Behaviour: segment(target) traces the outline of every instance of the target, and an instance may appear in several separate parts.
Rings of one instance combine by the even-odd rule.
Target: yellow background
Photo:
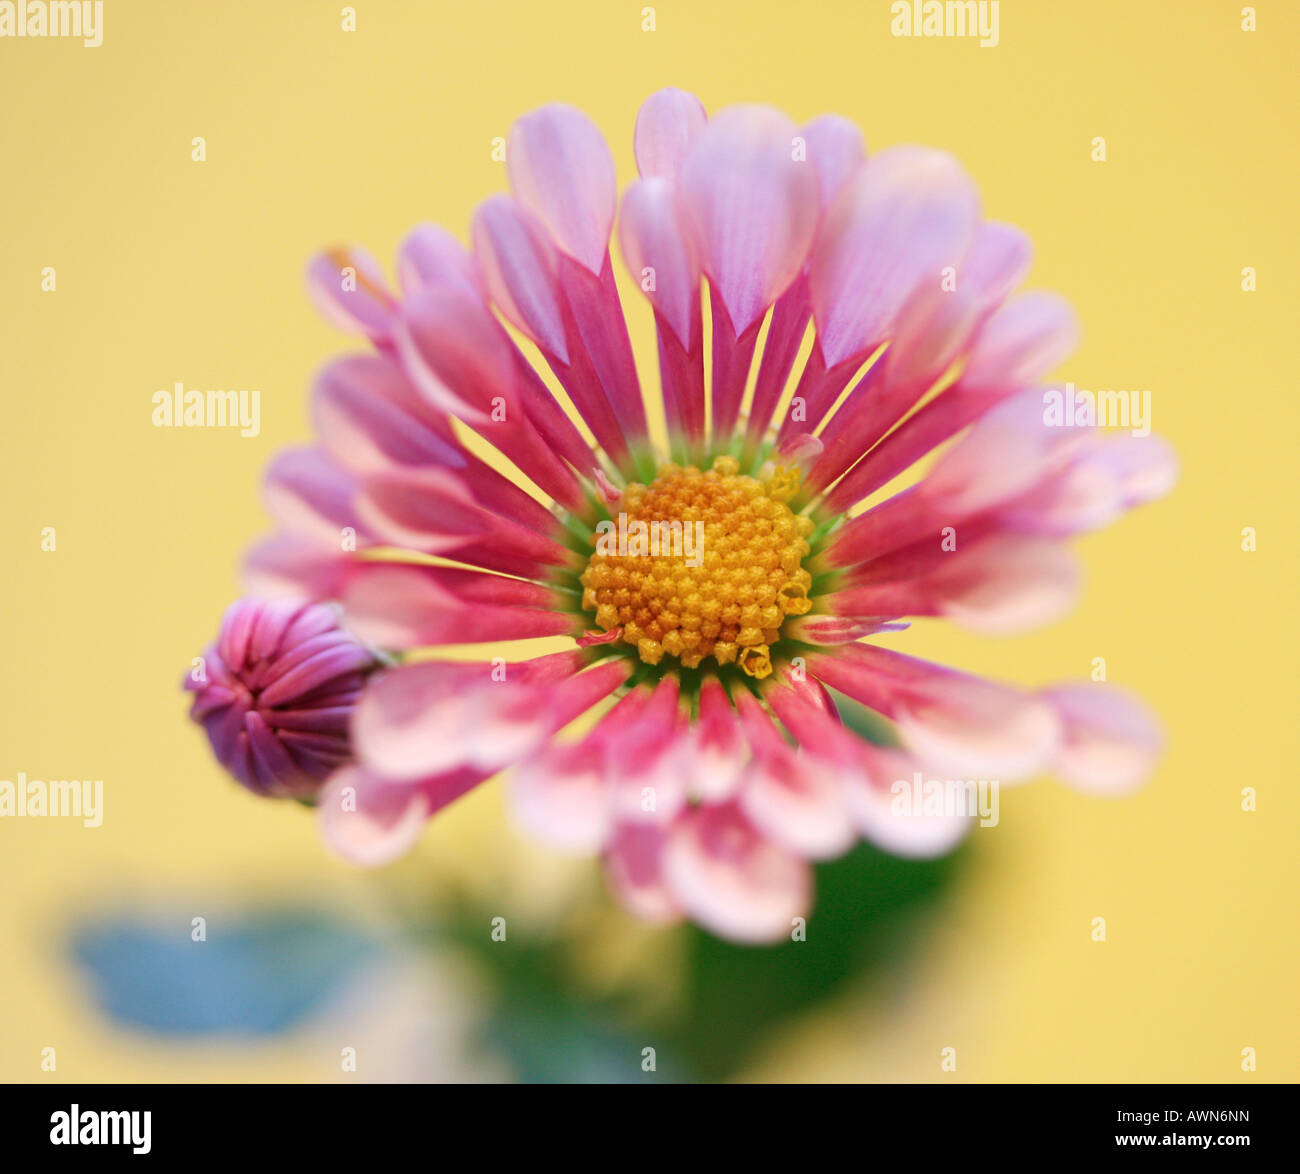
[[[1263,0],[1255,34],[1239,31],[1240,4],[1216,0],[1002,0],[1000,44],[892,38],[888,3],[664,0],[648,33],[637,0],[479,4],[357,0],[358,31],[341,32],[339,2],[106,0],[104,44],[0,40],[0,343],[3,611],[0,776],[103,778],[106,822],[94,831],[70,821],[0,821],[0,1079],[332,1079],[338,1055],[281,1044],[185,1048],[119,1032],[91,1011],[57,944],[61,924],[115,899],[195,904],[195,914],[288,894],[373,912],[377,882],[326,857],[301,810],[253,801],[224,779],[185,714],[178,683],[234,593],[240,550],[268,527],[256,498],[262,466],[279,445],[305,439],[308,377],[347,341],[316,320],[302,291],[301,266],[314,250],[340,240],[363,243],[387,263],[408,226],[427,218],[463,233],[474,204],[507,182],[489,147],[519,113],[556,98],[584,107],[607,133],[624,182],[633,175],[630,134],[639,100],[669,83],[695,90],[711,110],[741,99],[775,103],[800,120],[831,110],[857,120],[873,149],[911,140],[952,150],[980,183],[988,215],[1023,225],[1038,248],[1030,283],[1066,293],[1084,321],[1085,343],[1061,374],[1083,387],[1150,388],[1155,428],[1174,442],[1183,467],[1175,495],[1082,542],[1089,587],[1077,612],[1048,630],[993,642],[922,623],[898,646],[1028,684],[1086,675],[1095,656],[1163,715],[1171,747],[1150,787],[1129,801],[1089,800],[1047,780],[1003,796],[1001,827],[976,834],[975,860],[908,980],[795,1017],[749,1073],[758,1078],[940,1079],[939,1048],[958,1048],[957,1080],[1270,1080],[1299,1079],[1294,647],[1297,249],[1297,4]],[[557,865],[507,828],[493,783],[427,829],[412,885],[441,873],[508,900],[558,904],[590,881],[590,865]],[[178,380],[193,388],[260,388],[262,435],[152,427],[150,396]],[[654,371],[648,310],[632,304],[638,358]],[[640,939],[647,966],[671,964],[653,934]],[[57,1077],[38,1070],[43,1046],[58,1047]],[[1241,1048],[1258,1049],[1258,1074],[1241,1071]],[[1242,267],[1258,269],[1258,292],[1241,291]],[[57,268],[57,293],[41,292],[42,267]],[[57,528],[57,552],[40,551],[43,526]],[[207,162],[191,162],[192,137],[207,139]],[[1258,551],[1240,549],[1244,526],[1258,529]],[[1258,790],[1258,812],[1240,810],[1245,786]],[[1095,916],[1107,918],[1108,942],[1090,940]],[[1107,162],[1090,161],[1093,137],[1106,138]]]

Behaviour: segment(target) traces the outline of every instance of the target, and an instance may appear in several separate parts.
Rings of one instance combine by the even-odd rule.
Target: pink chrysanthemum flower
[[[368,254],[343,248],[316,258],[309,273],[313,296],[332,320],[367,337],[373,349],[328,365],[313,389],[316,446],[281,453],[268,472],[268,506],[282,528],[249,557],[253,587],[340,601],[352,631],[408,662],[378,675],[361,694],[352,728],[359,761],[334,775],[320,804],[326,838],[345,858],[378,864],[409,848],[427,817],[506,767],[513,815],[525,829],[564,849],[602,855],[614,891],[636,914],[663,921],[683,915],[738,941],[783,937],[812,902],[811,862],[844,852],[859,835],[904,856],[946,852],[972,825],[963,811],[901,812],[892,785],[915,776],[1015,781],[1047,769],[1096,791],[1137,785],[1159,749],[1156,726],[1137,703],[1104,684],[1064,685],[1034,695],[907,656],[886,646],[907,616],[942,616],[984,633],[1050,621],[1070,606],[1079,574],[1064,541],[1168,490],[1174,461],[1163,442],[1046,424],[1039,380],[1074,348],[1077,330],[1069,305],[1049,293],[1012,294],[1030,267],[1030,243],[1015,227],[983,219],[975,186],[949,155],[909,145],[868,157],[856,128],[832,115],[799,127],[773,108],[739,105],[709,118],[693,95],[665,89],[641,107],[633,140],[640,176],[619,197],[613,160],[597,128],[577,110],[554,104],[520,119],[507,142],[511,194],[491,196],[474,213],[470,252],[439,227],[418,226],[400,246],[397,293]],[[655,316],[660,392],[644,397],[609,256],[616,214],[623,257]],[[408,657],[426,647],[568,636],[571,650],[491,664]],[[881,715],[897,744],[869,744],[839,720],[841,694]],[[895,479],[948,442],[920,480],[898,491]],[[588,710],[597,718],[580,738],[560,733]]]
[[[377,655],[340,627],[337,607],[291,599],[263,600],[245,599],[232,604],[225,612],[217,639],[185,678],[184,687],[195,694],[190,716],[205,728],[215,756],[240,783],[258,795],[311,800],[328,777],[352,761],[348,726],[367,676],[380,664]]]

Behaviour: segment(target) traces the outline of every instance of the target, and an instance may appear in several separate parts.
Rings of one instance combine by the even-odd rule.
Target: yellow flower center
[[[635,647],[643,663],[658,664],[665,654],[678,658],[683,667],[694,668],[711,656],[719,665],[734,663],[751,676],[762,678],[772,673],[771,646],[778,640],[784,617],[809,612],[811,577],[800,565],[810,549],[811,519],[793,513],[787,504],[799,487],[799,469],[777,466],[760,477],[741,476],[736,458],[722,456],[705,472],[693,466],[662,465],[650,486],[632,482],[626,487],[614,521],[601,523],[592,539],[596,550],[581,577],[584,607],[594,612],[597,626],[608,633],[621,628],[621,641]]]

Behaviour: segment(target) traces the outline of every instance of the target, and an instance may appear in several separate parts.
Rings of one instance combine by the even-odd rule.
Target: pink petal
[[[357,488],[355,479],[335,462],[324,450],[317,448],[293,447],[282,450],[273,457],[266,471],[263,494],[267,510],[277,522],[289,530],[315,538],[323,544],[342,550],[341,531],[349,527],[361,534],[365,533],[355,506]]]
[[[701,686],[698,718],[692,729],[693,745],[689,762],[689,790],[692,798],[710,802],[719,802],[730,797],[738,787],[749,759],[749,750],[736,713],[721,684],[714,678],[709,678]]]
[[[366,771],[358,767],[345,767],[331,776],[320,796],[318,815],[322,837],[329,848],[343,859],[365,867],[377,867],[404,855],[415,843],[430,813],[429,801],[417,786],[403,787],[379,783]]]
[[[710,308],[713,321],[712,348],[711,433],[721,445],[731,435],[737,422],[762,320],[760,315],[743,333],[734,329],[726,309],[719,298],[711,298]]]
[[[819,707],[814,701],[816,693],[807,682],[769,689],[765,695],[788,729],[800,740],[801,752],[824,777],[834,782],[848,816],[859,832],[876,845],[899,856],[928,857],[947,853],[970,829],[971,819],[962,813],[947,812],[931,814],[923,805],[920,810],[896,803],[896,781],[910,779],[915,763],[901,751],[872,746],[842,725],[834,714]]]
[[[1090,454],[1086,459],[1107,466],[1118,483],[1124,506],[1128,508],[1148,503],[1164,496],[1172,490],[1178,479],[1178,460],[1172,446],[1159,435],[1140,436],[1106,435],[1095,454]]]
[[[465,476],[432,466],[420,470],[400,469],[365,477],[357,511],[375,535],[400,546],[435,554],[458,552],[468,543],[486,543],[505,555],[552,565],[566,565],[571,553],[550,537],[555,523],[533,499],[516,501],[509,493],[482,506],[475,498]],[[486,481],[473,485],[476,491],[485,492],[492,488]],[[499,488],[519,492],[507,482]]]
[[[350,629],[363,639],[382,648],[402,649],[441,644],[463,644],[537,638],[571,634],[576,624],[571,615],[551,608],[493,605],[467,600],[428,567],[370,564],[351,579],[343,598]],[[513,582],[496,576],[478,575],[483,580],[499,579],[503,583]]]
[[[398,262],[398,276],[404,293],[409,296],[430,285],[453,285],[463,292],[482,296],[482,285],[474,257],[455,236],[439,225],[422,222],[409,232],[399,247]]]
[[[894,720],[905,744],[930,768],[954,772],[963,777],[979,777],[1007,782],[1030,776],[1043,768],[1059,741],[1059,725],[1051,707],[1038,699],[992,681],[959,673],[870,644],[858,644],[808,656],[808,671],[819,680]]]
[[[829,859],[840,855],[851,846],[854,836],[841,789],[835,777],[820,769],[806,757],[787,750],[758,754],[747,769],[738,793],[738,805],[755,828],[775,844],[807,859]]]
[[[624,825],[616,831],[607,848],[604,862],[606,875],[612,890],[622,905],[636,916],[648,921],[661,924],[677,920],[681,915],[681,908],[666,884],[663,874],[664,833],[656,827],[644,825]]]
[[[523,831],[560,850],[587,854],[597,851],[606,842],[611,825],[608,797],[605,791],[600,742],[586,741],[565,745],[553,744],[543,753],[527,757],[513,769],[507,783],[511,817]]]
[[[742,942],[769,942],[790,936],[795,918],[807,914],[812,898],[812,875],[809,863],[764,839],[732,804],[699,806],[684,813],[670,831],[663,858],[663,876],[670,893],[693,920],[723,937]]]
[[[866,147],[859,128],[852,121],[837,115],[818,116],[806,124],[801,132],[806,143],[808,161],[812,164],[818,183],[819,205],[823,212],[831,206],[838,195],[857,172],[866,159]]]
[[[1077,788],[1095,794],[1116,795],[1129,793],[1142,785],[1162,751],[1164,740],[1157,720],[1140,700],[1117,687],[1101,683],[1062,684],[1047,690],[1041,695],[1055,710],[1061,721],[1064,736],[1052,766],[1065,780]]]
[[[626,682],[626,663],[606,662],[577,673],[582,661],[567,653],[541,657],[513,665],[429,661],[410,664],[380,675],[369,684],[358,705],[352,734],[361,760],[386,778],[412,780],[454,770],[478,770],[487,775],[537,750],[558,730]]]
[[[1033,486],[1043,477],[1062,467],[1084,442],[1088,435],[1083,429],[1056,427],[1045,422],[1042,391],[1030,388],[989,410],[962,440],[943,455],[920,486],[921,494],[940,509],[950,511],[952,520],[1001,503]]]
[[[396,464],[417,466],[428,464],[459,466],[465,464],[448,425],[434,426],[434,412],[412,412],[407,406],[417,394],[396,365],[381,356],[357,355],[334,361],[318,374],[312,393],[312,419],[323,444],[338,462],[353,471],[364,472]]]
[[[703,105],[695,95],[670,86],[653,94],[642,103],[637,115],[634,134],[634,151],[639,173],[645,177],[657,176],[671,178],[676,175],[688,150],[706,124],[707,116]]]
[[[798,356],[811,314],[806,273],[800,274],[774,305],[757,377],[747,428],[747,452],[755,449],[767,431]]]
[[[1164,495],[1172,489],[1177,479],[1177,459],[1170,445],[1158,436],[1139,436],[1096,433],[1089,435],[1070,464],[1040,481],[1022,496],[997,509],[997,523],[1026,533],[1065,537],[1101,528],[1121,516],[1125,511]]]
[[[504,316],[546,353],[566,364],[569,360],[558,285],[556,252],[543,224],[518,202],[502,193],[481,203],[475,211],[472,229],[475,251],[489,294]]]
[[[905,623],[898,623],[881,616],[862,616],[855,614],[840,615],[811,615],[786,620],[782,633],[792,639],[811,644],[831,646],[855,642],[868,635],[883,631],[904,631],[909,625]],[[832,606],[839,606],[840,593],[827,597]]]
[[[430,286],[406,299],[402,320],[396,336],[399,353],[414,383],[430,402],[446,413],[459,415],[474,427],[490,419],[497,404],[514,407],[516,402],[513,352],[508,337],[482,300],[452,286]]]
[[[817,218],[817,181],[813,169],[793,158],[797,128],[785,115],[766,106],[735,106],[722,111],[707,124],[683,161],[679,180],[683,202],[704,269],[728,313],[737,336],[744,333],[797,277],[807,255]]]
[[[963,552],[956,552],[926,584],[940,598],[942,612],[962,625],[982,634],[1004,634],[1047,624],[1065,615],[1077,600],[1082,570],[1069,549],[1056,542],[1013,535],[996,535]]]
[[[854,389],[821,434],[828,450],[809,476],[808,485],[814,489],[825,486],[847,471],[862,454],[876,445],[958,359],[980,323],[984,322],[1025,274],[1033,255],[1027,238],[1017,229],[993,221],[980,224],[971,247],[955,271],[955,289],[925,284],[900,310],[897,330],[883,358]],[[853,501],[864,493],[855,485]]]
[[[1015,387],[972,390],[958,383],[945,389],[918,409],[879,442],[838,482],[826,493],[825,508],[832,513],[843,513],[887,484],[947,440],[1016,391]]]
[[[269,707],[286,706],[326,692],[350,691],[359,670],[368,670],[375,662],[373,653],[345,634],[336,631],[309,638],[289,654],[281,657],[264,673],[260,674],[262,688],[259,705]]]
[[[871,765],[845,787],[846,803],[861,834],[876,846],[896,856],[924,859],[947,855],[975,828],[975,819],[961,810],[930,811],[923,800],[917,804],[913,791],[916,769],[915,761],[898,751],[878,750],[872,755]],[[945,782],[922,772],[922,785]]]
[[[1069,303],[1056,294],[1033,291],[1022,294],[1008,302],[991,316],[974,339],[960,379],[960,387],[970,390],[1022,387],[1036,382],[1067,358],[1078,346],[1080,331],[1077,316]]]
[[[309,263],[306,276],[309,295],[323,317],[341,329],[362,334],[377,342],[387,340],[395,323],[397,303],[387,286],[387,281],[382,269],[370,254],[358,248],[339,248],[316,256]]]
[[[703,329],[700,303],[697,296],[691,310],[688,341],[684,343],[679,340],[672,328],[660,319],[656,320],[661,384],[670,444],[675,448],[678,437],[683,437],[690,451],[702,451],[705,433],[705,389],[703,355]]]
[[[973,184],[950,155],[917,147],[893,147],[871,158],[840,195],[826,216],[809,260],[810,289],[820,348],[828,369],[871,350],[892,334],[901,308],[925,285],[939,290],[944,266],[956,266],[972,241],[979,218],[979,198]]]
[[[292,596],[322,599],[336,598],[342,593],[351,560],[338,548],[342,543],[335,542],[332,547],[299,535],[278,533],[269,536],[254,544],[245,557],[241,581],[248,594],[263,596]]]
[[[362,762],[387,778],[413,780],[458,768],[499,769],[541,746],[550,733],[545,691],[510,681],[493,681],[491,665],[423,662],[391,670],[373,679],[357,707],[353,734]]]
[[[958,268],[957,289],[962,290],[979,305],[981,317],[992,312],[1006,300],[1027,275],[1033,260],[1033,246],[1027,235],[1016,226],[997,221],[985,221],[978,226],[972,246]]]
[[[559,279],[568,312],[568,344],[571,356],[580,350],[584,353],[625,438],[640,446],[647,441],[647,426],[644,407],[625,317],[610,260],[607,253],[600,268],[594,273],[569,257],[560,257]]]
[[[637,704],[623,706],[623,724],[611,733],[607,725],[604,741],[605,788],[616,820],[621,823],[644,823],[662,826],[670,822],[687,802],[686,785],[690,747],[678,708],[679,694],[677,679],[667,676],[651,689],[636,690],[638,697],[624,698]]]
[[[517,198],[546,224],[559,247],[590,271],[598,275],[606,254],[617,201],[617,187],[613,159],[600,132],[587,116],[574,107],[553,103],[522,117],[512,127],[507,148],[507,164],[512,188]]]
[[[932,288],[900,317],[899,329],[886,356],[891,380],[929,383],[943,374],[967,343],[977,325],[993,311],[1025,276],[1032,259],[1032,248],[1026,235],[1014,227],[996,222],[980,223],[970,248],[956,268],[954,289],[935,295]],[[873,443],[879,436],[865,438]]]
[[[476,503],[464,481],[445,469],[428,467],[423,469],[373,474],[365,479],[363,495],[358,505],[360,513],[376,536],[393,544],[431,553],[450,552],[467,541],[483,538],[491,533],[494,519]]]
[[[1018,691],[979,678],[954,675],[920,684],[897,706],[894,716],[905,744],[923,761],[940,770],[955,772],[965,778],[977,777],[1009,783],[1032,776],[1045,767],[1059,740],[1059,725],[1050,707]]]
[[[624,193],[620,223],[620,241],[628,269],[656,311],[671,328],[684,348],[690,346],[692,329],[700,299],[700,269],[691,244],[681,224],[672,185],[660,177],[633,182]],[[646,289],[647,281],[653,278],[654,289]]]
[[[1028,534],[1066,537],[1106,526],[1121,516],[1125,508],[1123,489],[1118,476],[1103,463],[1090,459],[1098,446],[1093,443],[1080,459],[1045,478],[1021,496],[996,510],[1000,525]]]
[[[770,718],[751,696],[743,692],[736,702],[753,749],[753,760],[746,769],[736,804],[760,834],[797,855],[813,859],[827,859],[841,854],[853,843],[853,830],[844,806],[838,780],[830,773],[817,769],[806,756],[795,755],[777,732]]]

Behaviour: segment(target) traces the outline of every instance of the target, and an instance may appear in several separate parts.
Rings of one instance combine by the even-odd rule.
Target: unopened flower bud
[[[379,664],[376,654],[340,626],[338,610],[330,605],[296,600],[243,599],[228,607],[217,639],[185,680],[184,687],[195,694],[190,717],[204,726],[216,757],[239,782],[258,795],[311,799],[332,771],[352,761],[348,726],[366,678]]]

